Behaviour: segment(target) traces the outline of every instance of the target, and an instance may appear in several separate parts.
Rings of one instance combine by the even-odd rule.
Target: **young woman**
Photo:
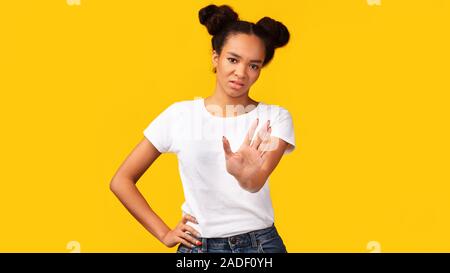
[[[178,245],[177,252],[240,253],[287,252],[284,244],[274,225],[274,214],[269,190],[268,179],[284,154],[291,152],[295,146],[292,118],[289,112],[281,107],[258,102],[249,97],[250,88],[257,80],[263,67],[273,58],[275,48],[284,46],[289,41],[289,32],[283,24],[265,16],[255,24],[239,20],[238,15],[228,6],[209,5],[199,11],[200,23],[206,26],[212,37],[212,61],[216,78],[216,85],[213,94],[206,98],[176,102],[169,106],[145,128],[143,140],[138,144],[116,172],[109,187],[132,215],[153,235],[169,248]],[[176,153],[186,201],[182,205],[182,220],[171,230],[150,207],[135,185],[138,180],[160,154],[169,152]]]

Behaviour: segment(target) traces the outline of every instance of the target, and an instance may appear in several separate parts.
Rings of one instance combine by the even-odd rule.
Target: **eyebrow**
[[[231,52],[226,52],[229,54],[233,56],[238,58],[242,58],[242,57],[235,53]],[[250,62],[262,63],[262,60],[250,60]]]

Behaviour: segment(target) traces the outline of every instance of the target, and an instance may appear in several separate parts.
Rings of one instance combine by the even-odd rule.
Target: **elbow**
[[[124,182],[124,180],[116,177],[115,177],[110,181],[109,186],[110,191],[111,191],[116,194],[122,186],[122,185]]]
[[[111,192],[112,191],[114,193],[118,192],[117,191],[118,183],[118,181],[114,179],[112,179],[109,184],[109,188]]]
[[[124,177],[119,177],[115,176],[110,182],[109,185],[109,189],[115,194],[116,194],[121,190],[127,187],[129,186],[127,185],[132,185],[136,184],[136,182],[135,180]]]

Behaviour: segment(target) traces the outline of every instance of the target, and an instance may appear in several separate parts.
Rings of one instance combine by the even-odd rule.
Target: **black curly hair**
[[[253,34],[259,37],[265,44],[265,58],[262,66],[264,66],[270,62],[274,55],[275,48],[281,47],[287,44],[290,38],[290,34],[286,26],[280,22],[268,17],[264,17],[257,22],[256,24],[251,22],[239,20],[239,16],[230,6],[226,5],[217,6],[211,4],[199,10],[199,19],[201,24],[206,26],[209,34],[213,35],[211,42],[212,42],[212,48],[220,55],[222,48],[230,34],[239,34],[237,33]]]

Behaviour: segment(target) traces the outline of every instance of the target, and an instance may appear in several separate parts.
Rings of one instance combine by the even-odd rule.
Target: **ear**
[[[212,61],[213,67],[217,67],[219,58],[219,56],[215,50],[213,50],[212,55]]]

